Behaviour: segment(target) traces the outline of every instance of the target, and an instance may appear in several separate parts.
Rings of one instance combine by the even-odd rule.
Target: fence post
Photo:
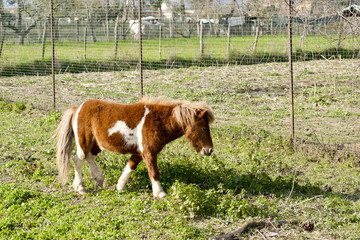
[[[45,48],[46,38],[47,24],[48,20],[46,17],[46,20],[44,22],[43,34],[42,39],[42,61],[44,61]]]
[[[162,57],[161,53],[162,47],[162,25],[160,25],[159,28],[159,59],[160,61]]]
[[[118,59],[117,58],[117,54],[118,42],[118,34],[119,22],[120,16],[118,12],[118,14],[115,22],[114,35],[115,40],[114,55],[114,60]]]
[[[200,57],[203,58],[204,52],[203,37],[203,23],[204,22],[200,21]]]
[[[229,61],[230,59],[230,33],[231,27],[229,22],[228,20],[228,25],[227,36],[228,40],[227,38],[227,55]]]
[[[2,54],[2,51],[4,43],[6,32],[6,28],[3,27],[3,31],[1,40],[0,51],[0,58]]]
[[[87,28],[85,25],[84,32],[84,60],[86,60],[86,55],[87,41]]]
[[[337,50],[338,52],[341,46],[342,29],[343,27],[343,21],[342,17],[340,17],[339,28],[338,37]]]
[[[144,97],[143,96],[143,79],[142,62],[142,40],[141,23],[141,0],[138,0],[138,14],[139,22],[138,20],[139,28],[139,69],[140,87],[140,98]]]
[[[289,0],[288,3],[288,51],[289,71],[289,82],[290,102],[290,111],[291,131],[291,142],[294,147],[295,134],[294,127],[294,109],[293,90],[293,67],[292,56],[293,58],[292,49],[292,1],[294,0]]]
[[[169,19],[169,38],[173,38],[173,30],[172,19]]]
[[[260,24],[258,20],[256,22],[255,34],[255,38],[253,48],[253,53],[257,52],[256,51],[257,45],[258,44],[259,32]]]
[[[50,0],[50,26],[51,38],[52,56],[52,86],[53,104],[53,109],[55,112],[56,108],[56,104],[55,91],[55,54],[54,33],[53,16],[53,2],[54,1]]]
[[[76,23],[76,38],[77,42],[80,42],[80,20],[77,20]]]

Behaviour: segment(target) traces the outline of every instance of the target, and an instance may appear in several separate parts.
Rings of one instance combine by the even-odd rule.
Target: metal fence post
[[[293,67],[292,56],[293,58],[292,49],[292,1],[294,0],[289,0],[288,5],[288,51],[289,71],[289,84],[290,104],[290,111],[291,131],[291,141],[293,145],[294,143],[295,138],[294,123],[294,109],[293,90]]]
[[[143,79],[142,62],[142,40],[141,23],[141,0],[138,0],[138,14],[139,22],[138,20],[139,28],[139,66],[140,90],[140,98],[144,97],[143,96]]]
[[[53,109],[55,112],[56,108],[55,89],[55,50],[54,41],[53,16],[53,2],[54,1],[50,0],[50,19],[51,37],[52,57],[52,85]]]

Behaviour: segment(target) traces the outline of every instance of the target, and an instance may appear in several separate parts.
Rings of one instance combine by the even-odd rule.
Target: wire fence
[[[269,1],[249,0],[240,1],[145,1],[143,6],[141,34],[143,41],[143,67],[149,69],[177,67],[237,64],[252,64],[279,61],[287,61],[287,2],[278,0]],[[115,1],[103,0],[58,2],[54,0],[54,40],[56,44],[56,72],[108,71],[129,69],[137,66],[139,47],[137,41],[139,34],[137,9],[138,1]],[[293,47],[295,60],[315,60],[340,55],[344,58],[359,58],[359,10],[357,5],[346,6],[342,1],[338,3],[330,1],[297,1],[294,5],[293,28],[294,40]],[[1,61],[0,74],[4,76],[21,75],[49,75],[49,61],[51,57],[49,15],[49,3],[41,1],[5,1],[0,5]]]
[[[174,1],[103,0],[81,0],[63,1],[53,0],[53,32],[55,56],[54,70],[58,81],[66,82],[67,74],[100,73],[126,70],[133,81],[137,82],[136,71],[140,68],[151,71],[165,69],[186,68],[195,66],[222,69],[231,66],[284,62],[288,62],[288,2],[283,0],[218,0],[206,1],[182,0]],[[51,81],[49,77],[52,71],[52,55],[50,23],[50,1],[32,0],[2,0],[0,4],[0,72],[1,80],[0,89],[2,98],[30,102],[47,109],[51,109]],[[350,72],[353,88],[359,79],[358,65],[352,62],[360,57],[360,1],[297,0],[292,2],[292,60],[296,62],[321,60],[328,65],[340,63],[335,60],[348,59],[353,61],[345,67]],[[33,85],[23,83],[23,88],[35,87],[36,91],[21,91],[22,84],[18,76],[37,76],[44,76],[47,82],[36,86],[36,79]],[[57,105],[61,108],[69,104],[75,104],[76,100],[61,96],[62,87],[56,99]],[[309,74],[308,70],[294,68],[295,81],[305,74]],[[139,2],[141,2],[141,27],[139,30]],[[263,77],[278,74],[271,71],[263,72]],[[311,73],[321,78],[321,68]],[[138,94],[133,86],[127,93],[134,95]],[[312,88],[321,89],[316,83],[311,83]],[[116,94],[104,98],[119,99]],[[342,73],[331,73],[336,77],[341,77]],[[141,52],[139,45],[139,35],[142,40]],[[139,50],[142,54],[139,66]],[[295,94],[299,94],[301,90],[295,89]],[[353,90],[352,94],[357,94],[357,90]],[[100,97],[95,94],[89,96]]]

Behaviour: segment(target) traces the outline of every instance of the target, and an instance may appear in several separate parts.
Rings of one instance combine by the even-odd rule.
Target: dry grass
[[[283,136],[289,136],[289,131],[288,68],[286,63],[270,63],[257,65],[195,68],[144,71],[144,87],[146,95],[155,96],[162,96],[187,100],[193,100],[206,101],[214,110],[217,120],[216,124],[245,124],[266,129]],[[294,69],[296,135],[307,141],[330,144],[338,143],[357,148],[357,135],[360,129],[357,123],[360,115],[359,101],[360,65],[358,60],[324,60],[320,61],[295,62]],[[56,76],[56,108],[62,110],[71,105],[77,105],[89,98],[99,98],[128,103],[137,101],[140,87],[139,83],[138,72],[134,71],[119,72],[64,74]],[[20,100],[47,109],[52,109],[52,100],[51,77],[23,76],[25,77],[0,78],[0,97],[7,99]]]

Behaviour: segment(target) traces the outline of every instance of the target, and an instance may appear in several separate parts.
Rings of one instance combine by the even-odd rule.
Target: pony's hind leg
[[[118,191],[122,191],[126,189],[126,185],[128,181],[131,176],[132,172],[136,169],[139,163],[141,162],[142,158],[141,156],[137,155],[132,155],[129,160],[129,161],[125,167],[121,176],[118,181],[117,188]]]
[[[76,192],[83,195],[84,194],[86,194],[86,190],[84,186],[81,170],[83,164],[85,160],[84,154],[78,154],[78,151],[74,159],[74,163],[75,177],[72,185],[75,191]]]
[[[94,180],[96,181],[97,185],[98,186],[102,188],[103,187],[104,177],[103,173],[101,169],[96,163],[95,161],[96,155],[93,155],[90,151],[87,156],[86,159],[88,163],[90,170],[91,173]]]

